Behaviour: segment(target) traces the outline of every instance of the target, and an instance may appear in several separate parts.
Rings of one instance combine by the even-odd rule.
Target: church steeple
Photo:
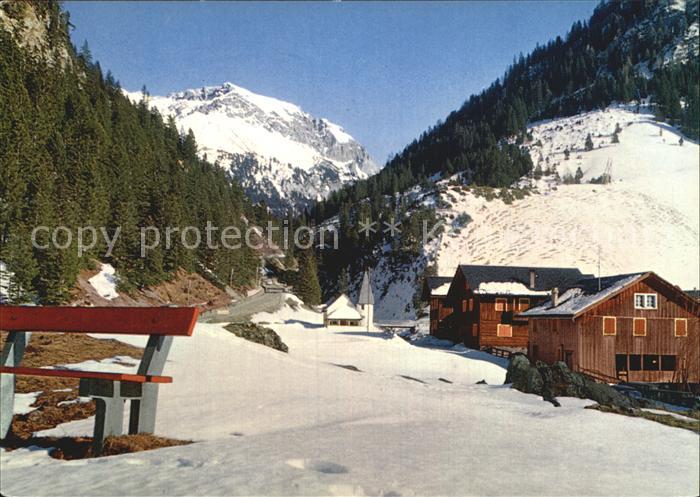
[[[370,273],[369,269],[366,269],[363,276],[358,299],[358,309],[363,317],[362,324],[366,327],[367,331],[371,331],[373,327],[374,316],[373,312],[374,302],[374,298],[372,290]]]
[[[363,305],[374,305],[374,298],[371,286],[371,282],[370,273],[369,269],[366,269],[363,275],[363,279],[361,285],[358,301],[358,304]]]

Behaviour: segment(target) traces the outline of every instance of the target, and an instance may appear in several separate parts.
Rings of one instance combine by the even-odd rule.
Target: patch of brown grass
[[[41,367],[82,362],[88,360],[101,360],[120,355],[134,357],[134,362],[138,363],[143,353],[143,349],[111,339],[98,339],[83,334],[34,332],[31,336],[21,365],[28,367]],[[77,389],[78,379],[17,376],[16,391],[22,393],[73,388]],[[4,346],[7,333],[3,332],[0,335],[0,347]]]
[[[188,306],[193,305],[205,310],[223,307],[229,304],[231,299],[225,291],[219,288],[197,273],[188,272],[180,268],[167,280],[142,289],[135,289],[127,293],[120,291],[117,298],[109,300],[102,297],[89,282],[89,278],[98,273],[97,269],[80,271],[75,286],[71,293],[71,304],[87,306],[93,305],[100,306],[157,306],[171,304]]]
[[[76,403],[59,406],[60,402],[78,399],[78,379],[68,378],[21,376],[16,376],[16,391],[20,393],[41,392],[32,406],[39,408],[27,414],[14,416],[11,431],[18,436],[30,436],[34,432],[52,428],[64,422],[86,418],[94,415],[95,409],[94,402]],[[143,349],[111,339],[99,339],[80,334],[32,332],[21,366],[40,367],[82,362],[90,359],[100,360],[118,356],[128,356],[134,358],[134,363],[138,363],[143,353]],[[4,346],[7,333],[2,332],[0,336],[0,347]]]
[[[85,419],[95,414],[95,405],[94,401],[70,403],[72,404],[57,405],[61,402],[77,399],[78,395],[77,388],[73,388],[69,391],[58,392],[54,391],[45,391],[40,394],[33,406],[39,406],[36,410],[26,414],[14,415],[10,432],[21,437],[29,437],[36,432],[53,428],[63,423],[75,420]]]
[[[8,450],[32,446],[51,448],[50,457],[68,460],[92,457],[92,437],[34,437],[35,432],[52,428],[69,421],[87,418],[95,414],[94,401],[57,405],[78,398],[78,379],[46,377],[16,376],[16,391],[22,393],[42,391],[32,406],[38,408],[29,413],[14,416],[9,436],[0,445]],[[21,365],[29,367],[40,367],[82,362],[88,360],[99,360],[120,356],[132,357],[134,363],[138,363],[144,350],[112,339],[98,339],[82,334],[37,332],[32,334]],[[139,434],[108,437],[105,441],[102,456],[114,455],[188,444],[192,442],[159,437],[151,434]],[[7,332],[0,333],[0,347],[4,346]]]
[[[681,428],[700,433],[700,421],[691,419],[682,419],[671,415],[661,414],[645,411],[641,409],[626,409],[610,406],[594,405],[585,408],[595,409],[602,412],[615,413],[633,417],[639,417],[661,423],[668,426]]]
[[[95,457],[92,453],[92,437],[24,437],[12,436],[2,441],[0,445],[9,451],[34,446],[50,449],[49,455],[55,459],[68,460],[82,459]],[[138,434],[107,437],[105,440],[102,453],[99,457],[138,452],[174,446],[186,445],[193,442],[160,437],[150,434]]]

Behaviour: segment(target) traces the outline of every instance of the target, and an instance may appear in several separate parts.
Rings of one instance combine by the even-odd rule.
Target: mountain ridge
[[[163,96],[152,96],[137,92],[126,92],[130,99],[138,101],[145,97],[149,106],[154,107],[165,116],[172,116],[181,130],[193,129],[200,146],[199,153],[229,170],[252,199],[264,203],[280,214],[291,208],[298,212],[344,185],[368,177],[379,170],[366,149],[340,126],[324,118],[317,118],[306,112],[298,105],[275,98],[258,94],[230,82],[219,85],[179,91]]]

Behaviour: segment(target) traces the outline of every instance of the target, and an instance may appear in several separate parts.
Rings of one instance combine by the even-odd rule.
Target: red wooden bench
[[[93,454],[100,454],[105,436],[122,434],[124,410],[124,400],[130,399],[129,433],[153,433],[159,384],[172,383],[172,378],[162,374],[173,337],[191,335],[198,316],[197,307],[53,307],[14,306],[0,306],[0,330],[9,332],[0,360],[0,437],[5,438],[10,429],[13,412],[16,375],[74,378],[80,379],[79,395],[92,397],[96,403]],[[95,334],[149,335],[148,341],[137,372],[133,374],[25,367],[20,364],[32,331]]]

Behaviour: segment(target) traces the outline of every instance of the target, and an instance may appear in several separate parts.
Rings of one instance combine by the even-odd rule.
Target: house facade
[[[552,288],[568,288],[585,276],[576,268],[564,268],[470,265],[459,265],[448,290],[447,303],[455,311],[444,321],[445,337],[463,343],[471,348],[502,347],[525,350],[528,345],[529,328],[527,319],[520,314],[546,301]]]
[[[563,361],[572,369],[609,381],[700,383],[700,349],[699,328],[700,304],[681,290],[652,272],[585,279],[560,295],[554,295],[543,304],[521,314],[529,320],[529,342],[528,354],[532,360],[541,360],[550,364],[556,361]]]
[[[422,301],[428,303],[430,324],[429,329],[431,335],[438,337],[442,335],[441,325],[445,320],[453,311],[452,307],[447,303],[447,294],[453,277],[429,276],[424,279],[422,291]]]

